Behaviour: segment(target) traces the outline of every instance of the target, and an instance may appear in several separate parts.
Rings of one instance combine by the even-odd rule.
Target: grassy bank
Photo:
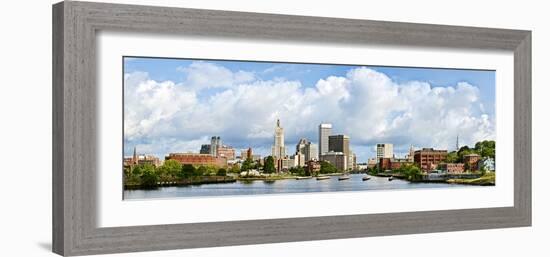
[[[496,177],[494,172],[490,172],[492,173],[488,173],[483,176],[479,178],[473,179],[451,179],[447,180],[447,183],[456,184],[478,185],[485,186],[494,186],[495,184],[495,179]]]
[[[124,187],[125,190],[148,189],[153,189],[159,187],[182,186],[197,185],[206,184],[227,183],[231,183],[236,182],[235,178],[227,176],[199,176],[195,177],[177,180],[167,181],[160,181],[153,185],[146,185],[141,183],[131,182],[125,182]]]

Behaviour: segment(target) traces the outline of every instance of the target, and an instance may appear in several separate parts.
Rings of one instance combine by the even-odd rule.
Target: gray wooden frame
[[[53,6],[53,251],[62,255],[77,255],[252,244],[359,237],[481,229],[531,226],[531,31],[450,26],[281,15],[159,7],[64,1]],[[509,207],[399,213],[260,220],[104,228],[96,226],[96,93],[96,34],[99,30],[142,32],[225,37],[230,37],[309,42],[338,42],[352,44],[377,44],[509,51],[514,53],[514,207]]]

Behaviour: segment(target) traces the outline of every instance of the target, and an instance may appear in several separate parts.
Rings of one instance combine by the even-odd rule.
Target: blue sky
[[[216,133],[237,148],[256,147],[259,153],[268,154],[271,145],[273,123],[268,118],[279,117],[287,132],[287,151],[292,152],[299,137],[305,137],[317,144],[316,127],[320,121],[334,123],[335,133],[351,134],[353,148],[361,162],[374,155],[373,146],[375,142],[395,143],[397,155],[405,152],[410,144],[420,147],[449,147],[449,138],[458,135],[469,145],[472,141],[494,137],[495,71],[393,67],[362,65],[338,65],[175,59],[130,57],[124,59],[125,87],[125,144],[125,154],[129,154],[134,146],[161,156],[171,151],[199,151],[193,147]],[[438,139],[430,139],[433,133],[416,138],[412,134],[434,125],[433,117],[425,115],[421,105],[434,107],[430,111],[439,112],[437,131],[447,131]],[[210,119],[218,129],[198,128],[189,124],[196,124]],[[158,104],[147,107],[137,99],[128,102],[129,97],[140,98],[141,92],[148,103],[154,102]],[[252,97],[264,99],[267,94],[272,101],[246,102]],[[254,103],[262,106],[262,116],[254,115]],[[215,109],[211,108],[222,98],[227,98],[224,105]],[[232,120],[224,123],[221,118],[234,116]],[[466,125],[453,123],[455,119],[465,121]],[[415,124],[416,130],[409,128],[402,124]],[[189,103],[174,107],[173,102]],[[233,123],[236,118],[242,121],[242,125]],[[327,116],[310,113],[326,112]],[[249,111],[253,112],[247,116],[240,115]],[[180,97],[166,97],[165,93]],[[188,149],[175,149],[175,145]],[[181,119],[189,118],[188,124]],[[226,116],[217,116],[222,111]],[[383,111],[375,111],[380,107]],[[202,119],[196,122],[192,119]]]

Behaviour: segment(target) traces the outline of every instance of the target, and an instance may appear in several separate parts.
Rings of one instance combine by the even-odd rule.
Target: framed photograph
[[[531,31],[374,21],[68,1],[53,5],[53,251],[63,256],[300,241],[512,227],[531,226]]]

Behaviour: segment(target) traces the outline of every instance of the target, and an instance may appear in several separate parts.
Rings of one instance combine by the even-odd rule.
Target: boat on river
[[[309,176],[299,176],[295,178],[297,179],[295,180],[299,180],[310,179],[313,177]]]
[[[346,180],[350,179],[350,176],[348,175],[342,175],[344,176],[340,176],[338,179],[339,181]]]
[[[392,181],[394,178],[395,177],[391,176],[388,178],[388,181]]]
[[[366,176],[362,178],[363,181],[367,181],[371,179],[371,177]]]
[[[319,176],[315,178],[318,180],[323,180],[330,179],[330,176]]]

